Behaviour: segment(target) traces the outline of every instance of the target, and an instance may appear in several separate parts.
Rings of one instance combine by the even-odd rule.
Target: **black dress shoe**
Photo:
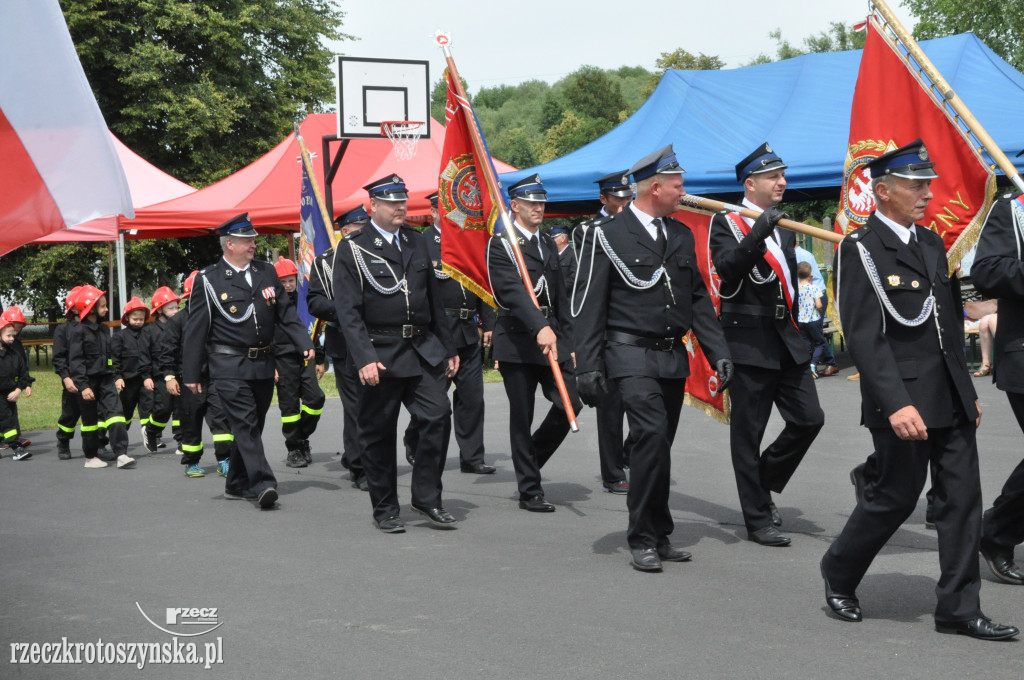
[[[662,572],[662,564],[656,549],[652,548],[646,549],[632,549],[630,563],[633,568],[640,571],[653,572]]]
[[[660,559],[666,561],[683,562],[692,560],[692,553],[675,547],[670,544],[664,544],[657,547],[657,553]]]
[[[859,503],[863,501],[864,497],[864,490],[866,482],[864,476],[865,464],[861,463],[853,468],[850,473],[850,479],[855,491],[855,503]]]
[[[770,508],[771,520],[773,527],[781,527],[782,523],[782,519],[777,507],[774,503],[770,503]]]
[[[791,542],[790,538],[780,533],[775,526],[767,526],[752,532],[748,532],[749,540],[765,546],[774,547],[780,547],[789,546]]]
[[[980,546],[980,552],[995,577],[1004,582],[1015,585],[1024,585],[1024,572],[1015,563],[1013,557],[1013,550],[988,543],[982,542]]]
[[[847,595],[838,593],[833,590],[825,573],[823,564],[820,564],[821,573],[824,580],[826,603],[832,613],[841,620],[852,622],[859,622],[863,619],[859,601],[855,595]]]
[[[258,504],[261,509],[270,509],[275,505],[278,499],[278,493],[275,488],[270,487],[265,489],[258,494],[257,499]]]
[[[629,490],[629,482],[625,480],[620,480],[615,482],[607,483],[608,482],[603,483],[604,490],[609,493],[619,495],[627,495]]]
[[[411,448],[407,446],[405,450],[405,456],[407,461],[410,466],[414,466],[415,462],[415,452]]]
[[[478,475],[492,474],[496,471],[496,467],[481,463],[476,463],[466,464],[460,463],[460,469],[462,473],[480,474]]]
[[[426,508],[415,505],[411,505],[412,510],[417,513],[423,515],[434,525],[453,528],[457,522],[456,518],[443,508]]]
[[[936,623],[936,632],[948,634],[960,634],[983,640],[1003,640],[1015,637],[1020,633],[1017,627],[994,623],[986,617],[982,616],[972,620],[948,623]]]
[[[555,511],[555,506],[545,500],[543,495],[538,494],[519,501],[519,508],[534,512],[550,513]]]
[[[358,474],[352,473],[352,486],[362,491],[369,492],[369,487],[367,478],[365,474]]]
[[[378,528],[381,532],[390,534],[405,533],[405,526],[403,521],[397,516],[392,516],[376,522]]]

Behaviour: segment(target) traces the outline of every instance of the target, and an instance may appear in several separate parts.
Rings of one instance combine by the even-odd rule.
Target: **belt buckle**
[[[251,347],[247,349],[247,358],[251,360],[258,359],[260,349]]]
[[[775,312],[775,319],[780,320],[784,319],[786,314],[786,309],[785,305],[776,305]]]
[[[403,325],[401,328],[401,337],[404,339],[410,339],[414,337],[413,335],[414,325]]]
[[[470,317],[471,310],[463,308],[460,308],[459,313],[459,320],[468,320]]]
[[[676,339],[673,337],[669,338],[666,338],[661,341],[663,344],[667,342],[667,347],[665,347],[663,351],[670,351],[674,349],[674,346]]]

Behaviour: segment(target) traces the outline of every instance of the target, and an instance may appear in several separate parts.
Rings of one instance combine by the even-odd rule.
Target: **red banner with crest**
[[[835,225],[836,233],[845,234],[863,225],[875,207],[870,174],[865,165],[882,154],[921,138],[924,142],[939,178],[932,181],[931,188],[934,196],[921,223],[942,236],[952,269],[975,243],[995,193],[995,177],[953,117],[930,92],[931,83],[909,65],[902,47],[883,33],[873,16],[867,23],[867,33],[853,99],[848,149],[845,162],[841,201]]]

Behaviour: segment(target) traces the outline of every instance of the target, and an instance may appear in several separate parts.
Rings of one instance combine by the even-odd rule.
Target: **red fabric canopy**
[[[267,231],[296,231],[300,221],[301,158],[298,143],[293,132],[264,156],[221,181],[186,196],[137,210],[135,219],[121,221],[121,229],[128,238],[161,238],[205,233],[238,214],[248,212],[253,224]],[[351,140],[333,183],[334,214],[338,215],[366,202],[368,197],[361,187],[376,179],[394,173],[403,178],[409,190],[408,215],[413,216],[429,214],[429,203],[424,196],[437,190],[444,133],[444,127],[432,119],[432,139],[420,141],[415,157],[408,161],[397,161],[393,154],[391,142],[385,138]],[[335,114],[311,114],[300,126],[300,131],[312,156],[318,183],[323,191],[322,136],[336,134],[337,119]],[[498,173],[514,170],[511,166],[494,160]],[[336,153],[339,143],[332,145],[332,153]]]

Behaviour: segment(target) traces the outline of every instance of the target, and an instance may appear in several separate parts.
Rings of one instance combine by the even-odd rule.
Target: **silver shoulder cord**
[[[250,302],[249,306],[244,315],[237,319],[233,317],[219,305],[214,305],[209,302],[211,294],[216,300],[216,292],[205,275],[203,277],[204,290],[207,297],[207,304],[208,308],[215,307],[225,319],[232,323],[237,324],[243,323],[251,317],[255,309],[254,303]]]
[[[515,267],[518,276],[522,279],[522,274],[513,252],[511,245],[506,239],[502,239],[501,242],[509,258]],[[538,279],[534,285],[534,294],[538,297],[547,289],[547,282],[544,274],[542,274]]]
[[[570,310],[571,316],[575,318],[581,312],[589,291],[593,268],[594,257],[599,243],[623,281],[630,287],[636,290],[646,290],[653,287],[663,276],[674,305],[675,300],[671,285],[671,279],[663,263],[655,272],[649,280],[640,279],[633,273],[613,249],[608,241],[603,229],[599,226],[594,225],[587,230],[594,232],[594,245],[591,250],[586,286],[582,295],[579,308],[575,308],[575,292],[579,277],[579,268],[574,283]],[[585,257],[586,247],[586,239],[584,239],[583,252]]]
[[[373,253],[364,249],[353,241],[349,241],[352,254],[357,266],[362,274],[360,283],[362,288],[362,280],[365,279],[371,286],[374,290],[383,295],[391,295],[401,292],[408,292],[406,286],[407,282],[405,276],[399,281],[392,267],[386,260],[384,262],[392,276],[397,282],[395,286],[387,288],[378,283],[369,270],[363,257],[363,252],[373,256]]]
[[[777,277],[774,271],[767,277],[763,277],[759,272],[756,265],[752,269],[749,276],[754,284],[759,285],[763,285],[775,281]],[[738,243],[742,241],[744,236],[732,219],[726,215],[725,219]]]

